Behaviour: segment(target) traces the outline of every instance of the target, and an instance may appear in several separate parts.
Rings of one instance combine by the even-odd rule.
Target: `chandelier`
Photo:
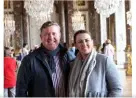
[[[35,22],[43,21],[43,22],[51,19],[51,13],[53,12],[53,8],[54,0],[25,0],[24,5],[24,9],[25,7],[26,11],[30,16],[31,17],[37,21]]]
[[[76,31],[80,29],[85,29],[84,17],[82,15],[80,11],[75,11],[73,15],[72,16],[72,26],[74,31]]]
[[[4,28],[5,36],[9,36],[13,34],[15,30],[15,23],[14,19],[13,14],[6,13],[4,16]]]
[[[120,4],[121,0],[95,0],[94,2],[94,6],[96,10],[96,12],[106,17],[108,17],[112,14],[115,13]]]
[[[9,5],[11,1],[8,0],[3,3],[7,5],[6,6],[4,13],[4,35],[7,39],[8,38],[13,34],[15,30],[15,26],[14,15],[12,12],[13,11],[9,11],[10,7]],[[7,9],[7,10],[6,11],[6,9]]]
[[[77,10],[79,9],[78,6],[75,6],[75,5],[81,1],[76,0],[74,1],[73,2],[73,7],[74,5],[75,7],[74,11],[75,10],[71,18],[72,20],[72,27],[74,31],[74,32],[81,29],[85,29],[85,21],[84,16],[83,16],[81,11]]]

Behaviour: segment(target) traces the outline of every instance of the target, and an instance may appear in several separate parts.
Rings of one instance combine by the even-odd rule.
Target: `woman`
[[[106,40],[106,45],[104,49],[104,54],[108,56],[113,60],[114,60],[114,50],[115,50],[111,43],[111,40],[109,39]]]
[[[104,42],[101,50],[101,53],[104,54],[104,50],[106,46],[106,42]]]
[[[102,54],[97,53],[95,49],[93,47],[93,41],[91,37],[90,33],[84,30],[78,30],[74,35],[74,42],[76,47],[79,51],[76,58],[72,64],[71,65],[71,70],[69,82],[69,96],[72,97],[116,97],[121,96],[122,91],[122,87],[120,81],[119,75],[117,70],[113,61],[111,60],[106,56]]]

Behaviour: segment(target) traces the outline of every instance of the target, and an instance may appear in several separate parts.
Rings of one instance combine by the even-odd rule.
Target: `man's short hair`
[[[59,24],[53,21],[49,21],[45,22],[41,27],[40,30],[42,33],[42,30],[50,26],[55,25],[59,27],[60,28]]]

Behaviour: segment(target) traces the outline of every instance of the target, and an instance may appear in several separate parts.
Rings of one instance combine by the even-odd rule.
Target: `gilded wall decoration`
[[[12,12],[13,10],[13,2],[9,0],[4,0],[4,11]]]
[[[73,2],[73,6],[75,10],[77,8],[80,9],[87,9],[88,8],[88,4],[87,1],[83,0],[77,0]]]

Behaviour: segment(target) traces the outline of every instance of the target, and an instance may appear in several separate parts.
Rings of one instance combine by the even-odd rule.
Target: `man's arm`
[[[21,65],[19,69],[19,71],[17,77],[16,92],[16,97],[26,97],[27,95],[28,85],[30,81],[32,76],[31,69],[30,61],[28,57],[29,56],[26,56],[21,63]]]
[[[114,61],[109,58],[107,58],[106,69],[106,77],[108,92],[108,97],[120,97],[122,94],[122,86],[120,76],[115,64],[116,63],[112,62]]]

